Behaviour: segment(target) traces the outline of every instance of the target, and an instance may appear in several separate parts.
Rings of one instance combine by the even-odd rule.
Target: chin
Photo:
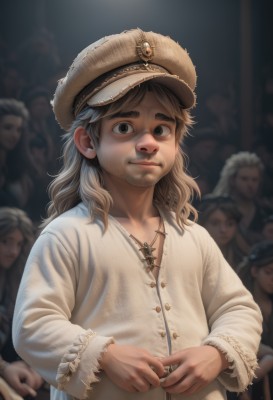
[[[148,179],[144,179],[128,180],[128,181],[131,185],[144,188],[148,188],[153,187],[158,183],[161,178],[156,179],[152,178],[150,179],[146,178]]]

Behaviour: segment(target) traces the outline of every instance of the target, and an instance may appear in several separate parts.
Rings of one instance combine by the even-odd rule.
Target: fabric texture
[[[201,392],[191,396],[191,400],[216,400],[225,399],[225,390],[243,391],[252,379],[256,365],[256,355],[261,335],[261,314],[250,293],[245,289],[237,275],[225,260],[217,246],[206,230],[194,222],[182,231],[175,222],[174,215],[161,212],[166,233],[158,281],[147,269],[141,258],[138,247],[127,232],[116,219],[110,216],[108,229],[104,233],[101,221],[90,222],[86,206],[81,203],[51,222],[44,230],[32,248],[22,280],[16,304],[13,331],[15,347],[18,353],[52,385],[51,396],[53,400],[61,399],[120,400],[161,400],[169,398],[160,387],[145,393],[127,393],[115,386],[99,368],[99,359],[110,343],[133,345],[148,349],[154,356],[163,357],[188,347],[209,344],[219,348],[231,363],[233,369],[231,373],[224,372]],[[181,400],[186,397],[181,394],[169,397],[174,400]]]
[[[106,105],[124,96],[127,92],[143,82],[151,79],[156,80],[173,91],[180,101],[182,107],[188,109],[194,107],[196,100],[195,90],[196,82],[196,72],[192,61],[187,51],[171,38],[154,32],[145,32],[140,29],[133,29],[116,34],[106,36],[91,44],[81,51],[71,65],[66,76],[59,81],[52,104],[54,113],[58,122],[63,129],[68,130],[77,114],[88,104],[93,107]]]

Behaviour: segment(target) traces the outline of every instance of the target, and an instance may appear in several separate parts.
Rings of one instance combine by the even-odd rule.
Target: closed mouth
[[[130,162],[131,164],[138,165],[153,166],[159,166],[160,164],[155,162],[149,161],[145,161],[144,160],[140,161]]]

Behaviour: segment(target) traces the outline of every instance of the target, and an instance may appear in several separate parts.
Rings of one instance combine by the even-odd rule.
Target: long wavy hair
[[[176,140],[180,145],[180,150],[176,156],[175,162],[170,172],[156,184],[154,194],[154,204],[175,212],[177,221],[180,227],[189,224],[188,218],[197,219],[197,212],[190,202],[195,194],[200,195],[198,185],[185,171],[185,156],[181,147],[182,141],[193,123],[190,113],[182,108],[177,98],[167,89],[153,82],[147,82],[130,91],[121,99],[106,106],[93,108],[85,108],[76,118],[70,129],[64,136],[65,141],[63,149],[63,165],[59,173],[52,182],[49,188],[49,192],[51,200],[48,209],[48,218],[43,221],[41,227],[43,227],[56,217],[75,206],[81,201],[87,206],[92,220],[96,217],[100,217],[107,229],[109,211],[113,201],[109,193],[104,187],[102,171],[97,158],[90,160],[82,156],[75,146],[73,136],[75,129],[80,126],[85,128],[96,145],[99,145],[101,120],[121,111],[128,106],[133,107],[139,104],[148,91],[153,93],[159,101],[176,120]]]
[[[213,191],[213,194],[217,196],[232,195],[232,183],[231,185],[232,180],[236,175],[241,168],[246,167],[256,167],[262,172],[264,168],[263,164],[259,157],[255,153],[251,153],[246,151],[242,151],[235,154],[228,158],[220,174],[220,178],[218,182]]]

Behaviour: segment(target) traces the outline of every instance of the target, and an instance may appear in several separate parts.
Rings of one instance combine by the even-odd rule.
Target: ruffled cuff
[[[96,335],[96,333],[89,329],[77,337],[72,345],[64,355],[59,365],[56,378],[58,385],[58,389],[64,391],[73,396],[79,399],[87,398],[88,390],[91,390],[91,385],[99,381],[98,373],[100,369],[99,362],[102,354],[107,348],[109,344],[114,343],[114,338],[105,337]]]
[[[247,350],[232,336],[220,335],[214,335],[205,339],[203,343],[205,345],[210,345],[215,347],[223,353],[230,364],[229,370],[221,373],[218,378],[227,390],[233,392],[243,392],[252,381],[255,376],[255,371],[258,366],[256,354]]]

